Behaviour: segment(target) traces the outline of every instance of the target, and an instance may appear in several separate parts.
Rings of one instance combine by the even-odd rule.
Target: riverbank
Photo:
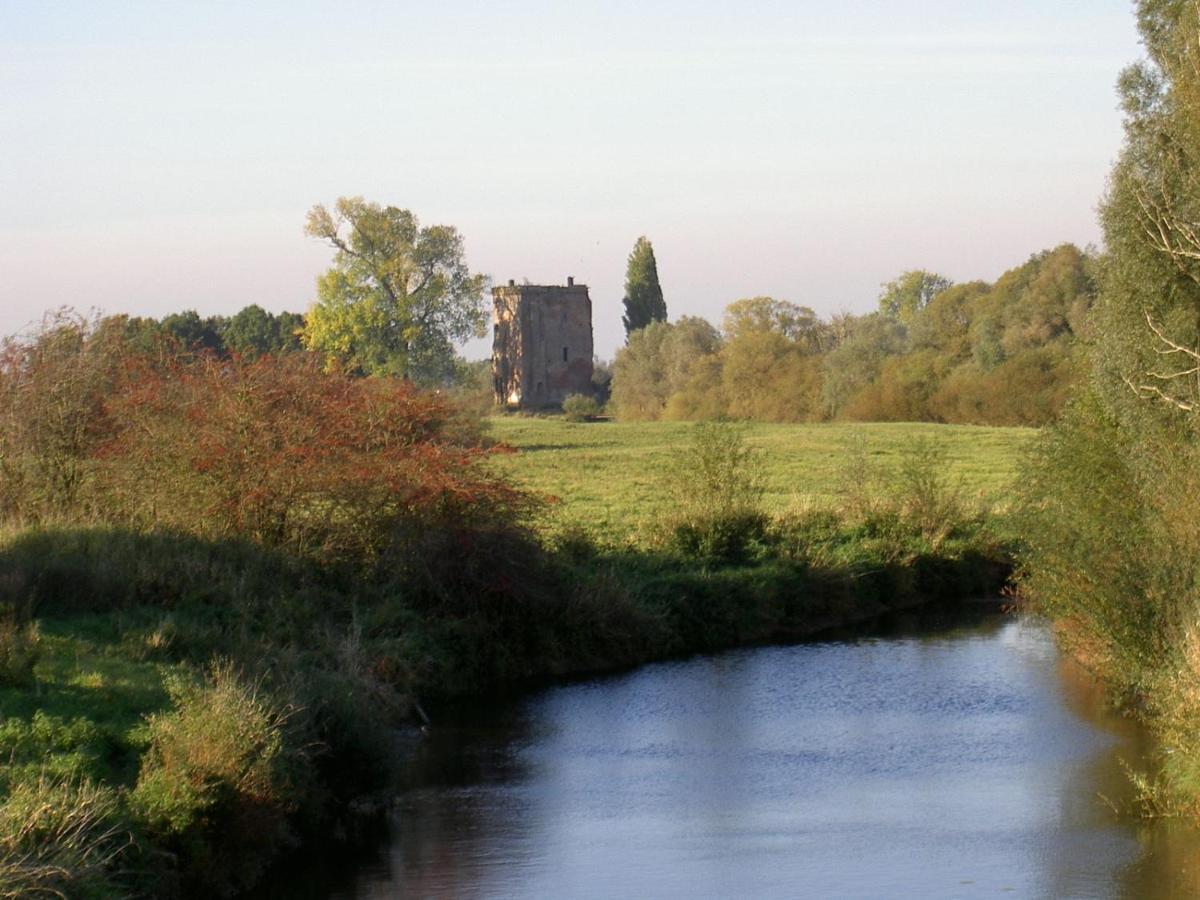
[[[1195,842],[1174,841],[1169,829],[1114,815],[1101,796],[1119,805],[1130,794],[1122,766],[1141,759],[1140,731],[1099,697],[1089,678],[1057,653],[1043,624],[972,603],[906,613],[812,641],[708,654],[441,711],[416,745],[410,775],[393,806],[391,834],[328,881],[328,862],[279,877],[261,899],[320,900],[334,896],[674,896],[682,884],[690,895],[960,897],[973,891],[1033,896],[1193,897]]]
[[[426,707],[556,677],[752,643],[788,639],[925,600],[992,592],[1004,578],[1010,553],[997,511],[956,484],[936,431],[913,439],[884,466],[865,438],[839,452],[834,504],[768,505],[766,478],[788,454],[763,455],[744,426],[709,424],[671,430],[672,460],[655,478],[656,520],[630,532],[592,527],[590,512],[514,484],[497,469],[537,450],[489,442],[479,422],[442,396],[394,379],[353,377],[306,358],[215,358],[166,347],[163,354],[140,352],[113,329],[67,319],[15,346],[4,384],[9,427],[0,436],[0,647],[0,896],[232,896],[258,881],[272,858],[316,840],[353,839],[359,822],[388,796],[396,760],[395,727]],[[641,495],[610,479],[631,509]],[[611,477],[574,461],[577,478]],[[635,454],[626,474],[650,476]]]
[[[5,651],[10,676],[0,691],[0,748],[6,755],[2,885],[36,876],[90,896],[233,894],[253,884],[273,857],[298,844],[338,834],[351,841],[362,816],[387,794],[394,761],[389,728],[413,714],[416,700],[427,706],[561,677],[753,643],[788,640],[927,601],[995,592],[1007,578],[1007,552],[982,523],[973,523],[932,549],[918,529],[896,522],[854,525],[826,515],[799,522],[772,521],[748,557],[735,562],[600,547],[578,538],[553,545],[527,540],[445,557],[457,571],[437,603],[387,573],[337,569],[240,542],[205,541],[186,535],[93,528],[38,529],[8,533],[0,543],[0,563],[10,600],[28,606],[36,627],[10,636]],[[86,827],[67,833],[70,823],[48,815],[34,834],[15,828],[17,816],[32,807],[86,813]],[[20,674],[21,644],[33,665]]]

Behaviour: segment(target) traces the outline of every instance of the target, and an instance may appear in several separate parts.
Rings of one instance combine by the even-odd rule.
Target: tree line
[[[1096,292],[1097,259],[1069,244],[1036,255],[990,284],[978,281],[958,285],[935,273],[912,269],[883,286],[876,311],[865,315],[841,313],[823,319],[808,307],[766,296],[743,298],[727,306],[719,327],[698,316],[683,316],[669,323],[652,243],[643,235],[629,255],[623,305],[627,341],[610,365],[598,364],[597,395],[617,418],[629,420],[702,420],[729,418],[775,422],[856,421],[922,421],[1041,426],[1058,418],[1080,372],[1081,342]],[[316,298],[305,313],[273,313],[253,304],[230,316],[201,316],[192,309],[158,319],[120,315],[104,320],[104,328],[119,331],[126,342],[148,350],[165,341],[182,350],[225,358],[314,354],[327,368],[357,375],[396,375],[425,387],[453,387],[481,409],[488,403],[488,362],[469,363],[456,353],[456,344],[480,333],[485,319],[485,278],[466,267],[461,236],[450,226],[421,227],[410,211],[341,197],[331,211],[318,204],[310,211],[306,231],[334,248],[334,264],[318,278]]]
[[[166,341],[185,351],[206,352],[219,357],[238,356],[282,356],[302,351],[305,316],[290,312],[272,313],[254,303],[231,316],[213,315],[202,317],[194,309],[173,313],[160,318],[119,315],[107,317],[102,321],[106,329],[120,334],[130,345],[143,350],[151,350]]]
[[[726,307],[720,328],[700,317],[684,316],[671,323],[660,318],[631,333],[612,363],[611,406],[617,418],[633,420],[698,420],[724,417],[779,422],[808,422],[834,419],[865,421],[923,421],[1040,426],[1058,417],[1078,377],[1082,341],[1095,295],[1096,258],[1069,244],[1037,254],[990,284],[978,281],[955,285],[940,275],[919,270],[907,272],[883,286],[877,311],[864,315],[839,314],[823,319],[807,307],[769,297],[742,298]]]

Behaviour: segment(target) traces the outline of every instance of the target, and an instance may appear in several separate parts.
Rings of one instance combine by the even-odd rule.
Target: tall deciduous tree
[[[950,280],[938,274],[922,270],[910,270],[883,285],[879,300],[879,311],[887,316],[896,319],[907,325],[925,308],[936,295],[953,284]]]
[[[656,262],[652,244],[644,235],[637,239],[628,260],[625,287],[623,322],[627,336],[655,321],[667,321],[667,312],[662,290],[659,281]]]
[[[1165,710],[1168,727],[1160,744],[1178,752],[1179,765],[1165,764],[1162,789],[1182,788],[1189,797],[1181,809],[1196,809],[1197,793],[1193,779],[1200,740],[1200,715],[1186,688],[1197,683],[1195,618],[1200,605],[1200,403],[1200,74],[1200,4],[1193,0],[1138,0],[1136,7],[1147,60],[1124,71],[1119,84],[1125,116],[1125,143],[1101,210],[1107,252],[1100,269],[1100,291],[1092,316],[1091,370],[1086,388],[1068,408],[1063,423],[1047,431],[1022,478],[1030,513],[1023,533],[1038,535],[1025,550],[1023,592],[1042,611],[1063,622],[1110,684],[1154,698],[1148,709]]]
[[[316,204],[308,214],[305,232],[328,243],[335,251],[334,265],[317,279],[317,298],[307,314],[303,339],[306,346],[340,363],[369,374],[397,374],[428,385],[447,379],[454,370],[454,344],[484,334],[485,314],[483,295],[487,278],[471,273],[464,258],[463,242],[455,227],[440,225],[421,227],[413,212],[391,206],[384,207],[357,197],[338,199],[333,211]]]

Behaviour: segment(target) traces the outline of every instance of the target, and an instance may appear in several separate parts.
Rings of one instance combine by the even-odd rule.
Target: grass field
[[[668,422],[644,423],[595,422],[573,423],[550,417],[498,416],[490,420],[492,436],[517,450],[515,454],[498,456],[493,464],[521,486],[558,500],[551,507],[551,521],[583,525],[591,531],[619,541],[634,536],[669,510],[663,485],[675,463],[675,449],[687,445],[693,424]],[[836,502],[839,482],[846,478],[847,460],[860,445],[871,462],[886,471],[895,469],[915,442],[923,439],[943,449],[951,479],[961,483],[965,496],[1004,506],[1014,479],[1021,451],[1036,433],[1033,429],[900,423],[796,425],[755,424],[746,426],[746,441],[762,453],[767,510],[779,513],[806,506],[829,506]]]

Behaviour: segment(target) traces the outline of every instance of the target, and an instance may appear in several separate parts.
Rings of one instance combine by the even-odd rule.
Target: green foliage
[[[677,452],[667,492],[685,517],[706,518],[756,511],[760,508],[763,492],[762,455],[747,443],[744,427],[728,422],[712,422],[692,425],[690,442]]]
[[[1194,226],[1200,206],[1200,161],[1195,150],[1200,132],[1200,25],[1193,0],[1141,0],[1135,7],[1149,59],[1126,70],[1118,84],[1125,113],[1125,146],[1112,174],[1101,214],[1107,252],[1099,269],[1099,293],[1089,326],[1092,337],[1086,386],[1062,420],[1039,440],[1027,464],[1023,484],[1025,531],[1030,537],[1022,555],[1022,591],[1031,607],[1055,619],[1064,641],[1113,687],[1117,697],[1148,718],[1166,750],[1160,773],[1137,777],[1149,812],[1181,812],[1200,819],[1200,658],[1195,634],[1200,601],[1200,529],[1194,517],[1200,498],[1200,384],[1195,376],[1200,355],[1200,259]],[[1043,310],[1022,324],[1035,335],[1062,326]],[[1070,278],[1061,273],[1052,280],[1061,296],[1072,292]]]
[[[742,420],[782,422],[815,421],[822,416],[820,397],[822,372],[819,358],[804,351],[805,344],[771,331],[744,331],[728,341],[722,353],[721,394],[725,399],[724,411],[731,417]]]
[[[911,270],[903,273],[891,281],[882,285],[882,291],[879,297],[879,311],[884,315],[907,324],[911,323],[932,301],[937,295],[952,285],[951,281],[937,274],[922,270]]]
[[[628,259],[625,286],[623,322],[627,338],[637,331],[654,322],[666,322],[667,310],[659,281],[655,256],[651,243],[644,235],[637,239]]]
[[[599,416],[602,411],[601,407],[594,397],[578,394],[573,394],[565,398],[562,405],[564,417],[567,421],[576,422],[584,422]]]
[[[703,319],[685,318],[673,325],[658,321],[631,335],[614,362],[613,411],[620,420],[703,420],[726,418],[773,422],[821,421],[830,418],[857,421],[907,421],[1039,425],[1055,420],[1079,376],[1077,337],[1087,329],[1087,315],[1095,291],[1094,260],[1068,244],[1035,256],[990,285],[978,281],[957,286],[929,273],[910,272],[893,282],[885,293],[886,311],[859,317],[842,314],[822,322],[809,308],[764,296],[737,300],[726,308],[721,334]]]
[[[461,411],[463,424],[477,422],[479,418],[492,412],[495,405],[495,389],[491,359],[470,361],[458,356],[455,361],[451,384],[447,392],[455,407]],[[464,430],[464,437],[470,428]],[[474,429],[478,435],[478,425]]]
[[[284,312],[277,315],[270,313],[255,303],[244,308],[225,322],[221,332],[223,344],[228,351],[242,355],[281,355],[302,350],[300,338],[304,327],[304,318],[299,314]]]
[[[318,278],[317,298],[307,314],[303,337],[305,346],[350,369],[372,374],[397,374],[424,384],[441,384],[453,370],[455,343],[484,334],[485,313],[483,303],[484,277],[470,272],[464,258],[463,239],[452,226],[421,226],[412,212],[355,198],[339,198],[332,212],[318,204],[307,214],[306,233],[329,244],[335,251],[334,266]]]
[[[762,510],[763,470],[760,454],[746,442],[744,428],[728,422],[711,422],[692,425],[691,440],[677,451],[664,485],[664,492],[670,499],[672,511],[665,520],[669,545],[686,556],[734,562],[746,559],[765,535],[767,519]]]
[[[29,718],[13,716],[0,723],[0,751],[7,762],[2,781],[6,788],[45,775],[60,779],[94,778],[104,774],[104,761],[114,750],[112,736],[94,721],[84,716],[68,718],[39,709]]]
[[[226,323],[223,319],[216,317],[201,318],[194,309],[165,316],[159,323],[158,328],[176,342],[182,348],[188,351],[222,353],[226,350],[222,335]]]
[[[966,517],[961,481],[953,480],[949,473],[945,448],[923,438],[918,438],[905,450],[896,475],[896,491],[901,513],[906,520],[914,526],[936,551],[955,527],[960,525]]]
[[[825,375],[822,387],[822,399],[828,412],[835,417],[842,412],[853,398],[879,377],[884,360],[904,352],[907,346],[907,331],[901,323],[883,315],[873,314],[855,320],[849,330],[848,336],[823,359]]]
[[[769,333],[778,335],[801,346],[807,352],[819,352],[822,348],[822,331],[821,324],[812,309],[792,303],[761,296],[735,301],[726,307],[722,324],[722,330],[727,340],[731,341],[751,333]]]
[[[117,796],[112,790],[84,781],[51,779],[43,776],[16,784],[0,806],[0,899],[77,897],[81,900],[100,900],[128,895],[123,885],[124,859],[132,845],[132,835],[122,826]]]
[[[693,379],[702,372],[698,367],[720,347],[721,339],[715,329],[705,320],[695,317],[684,317],[678,323],[654,322],[630,335],[626,345],[619,350],[613,362],[612,405],[618,417],[630,420],[654,420],[662,417],[671,398],[692,387]]]
[[[247,681],[229,663],[214,663],[204,684],[177,677],[167,683],[174,709],[151,717],[149,724],[150,741],[130,803],[152,832],[165,836],[171,844],[185,851],[185,874],[193,888],[224,895],[252,885],[268,858],[291,838],[287,817],[295,802],[292,791],[304,761],[286,742],[287,711],[268,697],[260,686]]]
[[[39,636],[36,622],[24,622],[11,615],[0,616],[0,686],[30,686],[34,680],[33,670],[39,655]]]
[[[1188,585],[1178,580],[1183,574],[1174,555],[1183,548],[1171,541],[1161,543],[1154,524],[1155,510],[1139,489],[1133,441],[1094,393],[1088,393],[1073,405],[1064,421],[1038,438],[1027,461],[1022,481],[1021,530],[1030,537],[1022,553],[1022,595],[1040,611],[1062,623],[1061,631],[1068,644],[1114,685],[1121,696],[1134,693],[1161,660],[1173,605],[1187,596]]]

